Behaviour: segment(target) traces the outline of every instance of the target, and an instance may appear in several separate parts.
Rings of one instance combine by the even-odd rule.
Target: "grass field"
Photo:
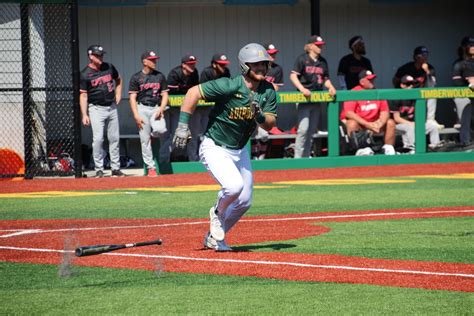
[[[29,234],[25,228],[54,229],[82,224],[86,227],[117,220],[123,225],[128,222],[158,223],[174,221],[205,221],[208,210],[215,200],[216,189],[212,187],[199,187],[190,192],[178,187],[171,190],[160,187],[71,191],[56,193],[47,192],[31,194],[0,195],[0,238],[0,262],[0,314],[72,314],[76,315],[103,314],[276,314],[443,314],[472,315],[474,307],[474,178],[471,174],[442,176],[367,177],[366,181],[352,181],[350,175],[339,181],[311,181],[310,174],[301,178],[307,182],[287,182],[279,181],[256,184],[253,205],[246,217],[257,221],[242,221],[231,234],[236,253],[223,254],[195,250],[205,232],[205,226],[194,225],[180,231],[179,239],[165,239],[162,252],[147,247],[132,249],[122,254],[142,254],[154,259],[155,269],[123,261],[126,257],[101,255],[81,259],[69,267],[71,276],[59,277],[64,238],[52,232]],[[398,276],[389,272],[358,272],[357,281],[302,281],[305,274],[323,278],[341,277],[319,267],[310,271],[284,266],[269,276],[260,275],[260,266],[243,264],[228,274],[224,268],[232,264],[228,260],[268,260],[301,260],[306,257],[314,258],[313,265],[322,264],[322,258],[342,258],[347,266],[383,263],[392,267],[398,262],[417,271],[437,271],[431,282],[424,280],[422,274]],[[154,228],[100,232],[80,231],[80,240],[108,243],[107,236],[113,241],[144,238],[155,233]],[[189,262],[187,267],[163,255],[191,256],[207,260],[193,274],[185,269],[198,263]],[[257,232],[268,218],[289,220]],[[308,216],[309,221],[292,223],[292,216]],[[297,236],[289,234],[300,226],[308,229]],[[160,228],[157,232],[173,236],[179,233]],[[50,255],[39,252],[38,247],[57,251]],[[324,233],[314,234],[310,230],[317,227],[326,229]],[[438,281],[447,283],[436,289],[429,284]],[[459,284],[456,291],[449,287],[449,281]],[[4,237],[13,232],[22,232],[19,236]],[[465,276],[442,276],[446,272]],[[24,247],[34,247],[35,251],[27,252]],[[406,278],[412,278],[412,283],[402,283]],[[19,252],[8,247],[23,247]],[[350,218],[351,214],[368,218]]]

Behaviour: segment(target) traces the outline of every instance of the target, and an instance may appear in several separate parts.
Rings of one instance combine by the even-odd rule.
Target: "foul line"
[[[267,218],[245,219],[240,220],[239,222],[263,222],[286,221],[311,220],[326,219],[356,218],[371,217],[396,216],[409,215],[438,214],[461,213],[474,213],[474,210],[446,210],[444,211],[434,211],[418,212],[414,211],[406,212],[393,212],[379,213],[357,214],[333,215],[298,217],[274,218]],[[152,228],[153,227],[168,227],[190,225],[210,224],[208,221],[196,221],[194,222],[170,223],[161,224],[143,225],[120,226],[102,227],[70,228],[58,229],[20,229],[14,230],[10,229],[0,230],[0,232],[14,232],[10,234],[1,235],[0,238],[7,238],[19,235],[42,233],[60,232],[79,231],[104,230],[127,229]]]
[[[269,265],[298,267],[341,270],[360,271],[364,271],[386,273],[411,274],[420,275],[429,275],[438,276],[457,277],[474,278],[474,274],[439,272],[412,270],[376,268],[347,266],[328,265],[308,264],[293,262],[281,262],[273,261],[251,260],[223,259],[199,258],[179,256],[159,255],[135,254],[111,253],[104,253],[103,255],[115,256],[132,257],[149,258],[175,260],[191,261],[231,263],[244,264]],[[23,251],[57,253],[73,253],[73,251],[49,249],[27,248],[0,246],[0,249]]]

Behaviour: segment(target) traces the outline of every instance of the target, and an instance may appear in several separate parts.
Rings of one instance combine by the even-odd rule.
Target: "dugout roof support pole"
[[[311,0],[310,3],[311,24],[311,35],[320,35],[320,0]]]
[[[70,9],[71,33],[71,43],[72,81],[73,86],[72,89],[73,96],[74,130],[74,159],[75,163],[74,168],[74,173],[76,178],[82,177],[82,169],[83,165],[82,156],[82,152],[81,121],[81,117],[79,99],[80,70],[79,65],[79,44],[78,9],[77,0],[73,0]]]
[[[24,148],[25,176],[26,179],[33,179],[32,171],[33,157],[32,158],[33,148],[33,139],[31,123],[33,120],[33,101],[32,94],[31,57],[30,33],[29,20],[29,5],[21,2],[20,7],[21,40],[22,60],[22,87],[23,95],[24,139]]]

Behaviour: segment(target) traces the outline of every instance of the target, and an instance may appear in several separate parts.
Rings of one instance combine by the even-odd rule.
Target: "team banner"
[[[312,92],[310,98],[306,98],[302,93],[296,91],[290,92],[277,92],[277,104],[289,104],[310,102],[314,103],[321,102],[341,102],[355,100],[372,100],[383,99],[387,100],[408,99],[436,99],[459,98],[474,98],[474,92],[467,88],[434,88],[412,89],[407,90],[399,89],[383,89],[359,91],[338,91],[335,99],[327,91]],[[174,107],[180,107],[184,99],[184,95],[173,95],[169,97],[170,106]],[[212,106],[214,103],[200,100],[197,106]]]

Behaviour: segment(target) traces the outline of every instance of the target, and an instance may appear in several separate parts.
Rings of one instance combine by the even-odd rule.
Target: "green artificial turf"
[[[474,264],[474,217],[454,217],[452,218],[436,218],[377,221],[347,222],[326,222],[314,224],[328,227],[332,230],[325,234],[313,237],[280,242],[278,251],[286,252],[334,254],[372,258],[382,258],[387,259],[450,262],[456,262]],[[270,242],[233,247],[238,250],[275,251]],[[291,247],[285,245],[294,245]]]
[[[363,285],[310,282],[299,282],[243,277],[169,273],[162,273],[158,278],[153,272],[116,269],[72,267],[72,278],[59,278],[58,266],[8,263],[0,262],[0,314],[31,315],[45,314],[56,315],[164,315],[177,314],[322,315],[345,314],[372,315],[391,314],[408,315],[470,315],[474,309],[474,294],[470,293]],[[264,251],[337,254],[378,258],[474,263],[474,226],[473,217],[466,217],[368,221],[364,222],[322,222],[313,224],[331,227],[330,233],[309,238],[273,243],[236,246],[241,248]],[[414,183],[326,186],[294,185],[283,188],[255,190],[253,205],[247,215],[295,214],[313,212],[350,211],[430,207],[474,206],[474,180],[421,178]],[[115,195],[53,198],[0,198],[0,220],[29,219],[108,218],[206,218],[208,210],[215,200],[217,192],[175,192],[171,193],[140,191],[130,195],[130,190],[115,190]]]
[[[73,267],[73,276],[66,278],[59,278],[57,266],[7,263],[0,263],[0,314],[33,315],[166,315],[174,314],[209,315],[237,314],[254,315],[349,315],[377,315],[388,314],[411,315],[468,315],[473,313],[474,295],[470,293],[362,285],[298,282],[242,277],[168,273],[162,273],[158,276],[153,272],[116,269]]]
[[[292,214],[325,211],[350,211],[365,210],[474,205],[474,180],[446,179],[424,179],[416,179],[416,183],[320,186],[312,185],[293,185],[285,188],[265,189],[255,189],[253,205],[248,215]],[[216,200],[217,191],[197,192],[163,192],[135,191],[137,194],[129,194],[130,190],[116,190],[114,195],[76,197],[32,198],[0,198],[0,219],[37,219],[70,218],[206,218],[208,210]]]

